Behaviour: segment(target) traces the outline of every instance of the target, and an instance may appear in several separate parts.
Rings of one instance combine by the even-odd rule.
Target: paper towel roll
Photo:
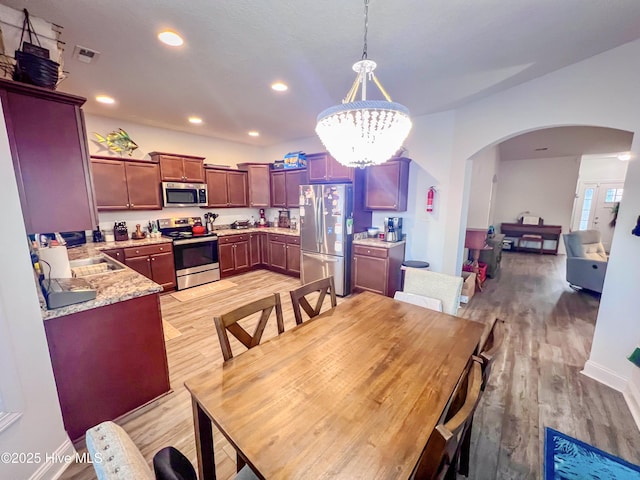
[[[40,249],[38,253],[40,260],[47,263],[41,266],[42,272],[46,277],[53,278],[71,278],[72,276],[67,250],[65,246],[54,246],[52,247]],[[49,273],[49,265],[51,269]]]

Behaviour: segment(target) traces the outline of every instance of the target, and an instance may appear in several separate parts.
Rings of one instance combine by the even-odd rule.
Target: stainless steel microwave
[[[207,184],[202,184],[171,182],[162,182],[163,204],[166,207],[178,207],[201,206],[207,206],[208,201],[207,194]]]

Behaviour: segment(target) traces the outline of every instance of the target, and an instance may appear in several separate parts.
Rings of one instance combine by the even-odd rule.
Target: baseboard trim
[[[64,442],[54,451],[52,455],[48,455],[48,458],[44,459],[44,462],[28,480],[41,480],[48,479],[55,480],[59,479],[67,468],[76,459],[76,451],[69,437],[67,436]]]
[[[640,391],[639,387],[628,381],[623,392],[624,397],[632,415],[637,427],[640,431]]]
[[[595,380],[616,390],[624,393],[626,387],[628,382],[628,379],[619,375],[615,372],[592,361],[588,360],[586,363],[584,368],[581,373]]]

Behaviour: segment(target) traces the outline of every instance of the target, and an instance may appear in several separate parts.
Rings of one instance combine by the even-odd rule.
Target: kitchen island
[[[96,299],[48,311],[41,295],[42,315],[65,428],[73,441],[83,438],[86,429],[103,421],[115,419],[145,405],[170,391],[168,369],[159,299],[161,286],[113,259],[122,269],[83,277],[96,291]],[[68,251],[70,259],[79,260],[104,255],[99,251],[110,248],[108,244],[88,244]]]

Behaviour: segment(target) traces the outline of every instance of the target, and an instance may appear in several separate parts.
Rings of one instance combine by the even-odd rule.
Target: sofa
[[[603,285],[607,267],[608,257],[601,241],[601,233],[597,230],[584,230],[582,231],[575,231],[567,234],[563,234],[563,240],[565,245],[567,257],[566,268],[566,280],[573,287],[578,287],[595,292],[602,293]]]

